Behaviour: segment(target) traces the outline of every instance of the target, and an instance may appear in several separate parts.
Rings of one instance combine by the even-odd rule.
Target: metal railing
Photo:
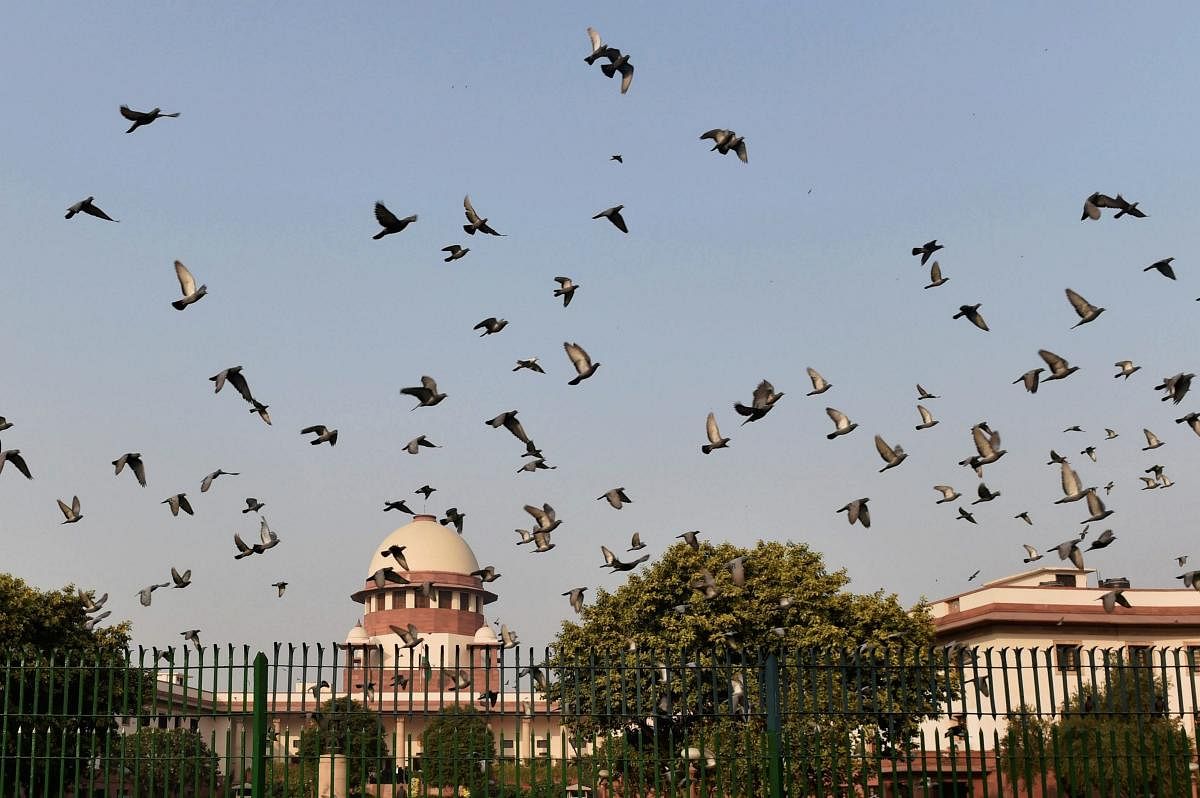
[[[1193,796],[1196,770],[1196,649],[1181,649],[909,649],[896,645],[851,650],[624,652],[568,662],[550,652],[475,650],[467,662],[453,652],[335,646],[275,646],[269,655],[231,647],[130,652],[123,660],[87,661],[53,655],[0,662],[0,796],[228,796],[421,795],[631,798],[635,796],[880,796]]]

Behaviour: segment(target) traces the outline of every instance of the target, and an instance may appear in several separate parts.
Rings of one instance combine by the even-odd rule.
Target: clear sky
[[[1046,548],[1078,532],[1083,504],[1058,505],[1058,470],[1044,466],[1050,447],[1071,457],[1086,485],[1115,481],[1108,522],[1120,539],[1087,563],[1140,586],[1177,586],[1175,555],[1193,553],[1200,439],[1173,419],[1200,405],[1161,403],[1152,385],[1197,364],[1196,79],[1195,6],[1104,4],[630,4],[325,3],[279,4],[26,4],[8,9],[0,33],[0,95],[9,119],[0,129],[0,340],[4,341],[0,413],[15,424],[0,440],[26,455],[36,480],[0,473],[0,567],[46,589],[72,582],[112,594],[113,619],[132,618],[138,643],[179,643],[178,631],[199,626],[207,642],[340,641],[362,609],[351,601],[378,541],[406,519],[380,509],[426,482],[438,488],[428,509],[461,508],[476,556],[502,573],[490,611],[533,644],[548,642],[570,609],[560,593],[578,585],[616,587],[621,577],[599,569],[601,543],[623,550],[636,529],[657,553],[685,529],[750,546],[759,538],[805,540],[851,574],[853,589],[937,598],[1022,568],[1022,542]],[[978,480],[955,462],[972,452],[969,426],[987,419],[1010,453],[985,474],[1001,499],[976,507],[979,526],[963,524],[930,488],[946,482],[973,499]],[[630,55],[637,71],[628,95],[584,62],[589,24]],[[266,556],[233,562],[232,533],[256,534],[256,523],[240,512],[245,496],[258,496],[283,543]],[[525,503],[553,503],[564,523],[544,557],[514,546]],[[557,470],[518,475],[520,443],[482,421],[514,408]],[[1045,346],[1082,369],[1032,396],[1012,384]],[[1079,222],[1082,199],[1095,190],[1139,200],[1150,218]],[[239,363],[275,421],[264,426],[229,389],[214,397],[208,376]],[[740,428],[732,408],[764,377],[787,395],[766,419]],[[135,592],[174,567],[193,569],[194,585],[139,607]],[[720,126],[745,135],[750,165],[710,152],[698,134]],[[562,341],[579,341],[604,367],[582,386],[571,387]],[[210,292],[182,314],[172,309],[177,257]],[[450,398],[416,413],[397,390],[430,373]],[[421,219],[404,232],[375,242],[374,201]],[[934,290],[910,248],[936,236],[947,284]],[[118,105],[182,112],[127,136]],[[144,454],[150,487],[113,475],[109,462],[128,450]],[[465,193],[506,238],[463,235]],[[1065,287],[1108,309],[1098,321],[1076,330]],[[88,195],[121,223],[62,218],[67,206]],[[880,475],[873,433],[910,452],[901,467]],[[927,403],[942,424],[917,433],[915,382],[944,397]],[[707,458],[698,451],[710,409],[732,444]],[[837,507],[869,495],[873,527],[849,527]],[[341,430],[337,448],[310,447],[299,429],[319,422]],[[827,442],[829,404],[861,425],[852,435]],[[1161,462],[1177,487],[1140,492],[1139,474]],[[960,304],[980,302],[991,333],[950,318]],[[161,499],[187,490],[197,515],[172,519]],[[55,498],[82,499],[84,521],[63,527]],[[569,309],[551,295],[557,274],[582,285]],[[511,321],[502,333],[480,340],[471,326],[490,315]],[[635,503],[618,512],[594,499],[623,485]],[[806,398],[808,365],[835,384],[826,395]],[[400,446],[421,432],[444,447],[411,457]],[[1165,256],[1176,256],[1177,283],[1141,268]],[[620,202],[630,235],[591,215]],[[472,247],[466,259],[443,265],[438,249],[454,242]],[[217,467],[240,472],[200,494],[199,479]],[[516,358],[538,356],[549,374],[512,373]],[[1144,366],[1129,382],[1111,376],[1122,358]],[[1142,453],[1144,426],[1167,444]],[[282,601],[269,586],[281,578],[292,584]],[[1095,443],[1098,463],[1078,454]]]

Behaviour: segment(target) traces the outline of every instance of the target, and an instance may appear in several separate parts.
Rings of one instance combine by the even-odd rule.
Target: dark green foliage
[[[366,782],[370,776],[394,768],[394,760],[387,747],[386,733],[377,713],[349,697],[339,697],[323,702],[312,723],[302,731],[300,741],[300,756],[306,770],[316,773],[319,758],[331,754],[345,754],[351,786],[357,786]]]
[[[491,765],[495,757],[495,744],[493,736],[483,716],[470,705],[452,705],[444,708],[422,733],[421,776],[424,783],[433,786],[465,786],[475,798],[487,794]]]
[[[0,691],[3,748],[0,752],[0,792],[11,794],[17,785],[37,795],[47,786],[52,792],[90,779],[93,759],[103,751],[107,740],[116,734],[115,714],[137,714],[142,703],[137,697],[153,688],[153,680],[136,670],[126,671],[125,653],[128,642],[128,623],[89,631],[84,628],[87,617],[73,585],[55,591],[43,592],[10,575],[0,574]],[[53,762],[49,783],[43,785],[45,761]]]
[[[166,729],[142,727],[134,733],[125,735],[116,747],[109,770],[116,773],[124,766],[132,795],[140,797],[184,794],[194,788],[201,790],[214,781],[219,761],[197,732],[182,728]]]
[[[1000,766],[1010,780],[1037,784],[1046,774],[1053,774],[1064,797],[1083,798],[1094,795],[1187,798],[1192,795],[1189,767],[1192,754],[1189,740],[1178,718],[1167,714],[1166,684],[1148,667],[1110,661],[1097,673],[1098,684],[1082,684],[1062,707],[1056,719],[1039,718],[1030,707],[1023,707],[1008,717],[1009,723],[1001,742]]]

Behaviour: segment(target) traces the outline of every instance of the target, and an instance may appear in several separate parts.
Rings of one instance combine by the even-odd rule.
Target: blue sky
[[[919,4],[912,7],[660,4],[515,5],[289,3],[214,7],[56,4],[9,9],[0,33],[1,95],[11,119],[0,131],[4,375],[0,412],[16,424],[0,440],[27,456],[36,480],[0,473],[0,567],[47,589],[70,581],[111,593],[114,616],[132,618],[139,643],[178,642],[178,630],[201,627],[213,643],[341,639],[361,608],[349,601],[377,544],[399,521],[379,508],[427,482],[439,488],[429,509],[463,508],[477,558],[503,572],[491,612],[533,643],[548,642],[570,608],[558,594],[577,585],[616,587],[619,578],[598,569],[600,544],[623,548],[635,529],[658,552],[685,529],[751,546],[759,538],[805,540],[851,574],[854,590],[894,589],[906,602],[960,592],[976,567],[989,579],[1021,569],[1021,542],[1047,547],[1075,533],[1083,507],[1056,505],[1058,472],[1043,466],[1050,447],[1070,456],[1088,485],[1115,480],[1110,523],[1120,540],[1087,563],[1142,586],[1176,586],[1174,556],[1189,552],[1200,439],[1172,420],[1197,406],[1162,404],[1151,386],[1197,364],[1193,204],[1197,11],[1192,6]],[[929,486],[947,482],[971,498],[978,480],[954,463],[971,452],[969,426],[988,419],[1010,452],[985,478],[1003,498],[979,508],[978,528],[956,521]],[[525,504],[549,501],[565,521],[547,562],[513,546]],[[259,496],[284,543],[266,557],[233,563],[232,532],[254,533],[241,500]],[[630,54],[637,71],[629,94],[584,64],[589,24]],[[514,407],[558,471],[517,475],[519,444],[481,422]],[[276,422],[265,427],[234,396],[213,396],[208,376],[240,363]],[[1082,369],[1031,397],[1012,384],[1047,347]],[[1098,190],[1139,200],[1150,218],[1078,222],[1082,198]],[[765,376],[787,395],[765,420],[740,428],[732,409]],[[194,585],[138,607],[135,592],[174,566],[194,569]],[[718,126],[746,135],[750,165],[710,153],[698,134]],[[603,366],[595,378],[573,389],[561,341],[579,341]],[[183,314],[173,311],[177,257],[211,292]],[[397,390],[431,373],[451,398],[417,413]],[[932,291],[910,248],[936,236],[948,284]],[[373,201],[421,219],[402,234],[374,242]],[[461,198],[467,192],[505,239],[463,236]],[[150,487],[113,477],[109,462],[127,450],[144,453]],[[126,137],[118,105],[182,112]],[[881,475],[870,436],[878,432],[911,453],[905,465]],[[1099,321],[1074,331],[1066,286],[1108,309]],[[916,433],[915,382],[945,397],[928,404],[942,424]],[[89,194],[121,224],[61,217],[68,205]],[[710,409],[732,445],[708,458],[698,453]],[[1170,491],[1139,492],[1138,474],[1157,461],[1179,485]],[[297,430],[314,422],[340,428],[337,448],[311,448]],[[870,495],[873,528],[848,527],[837,507]],[[861,424],[853,435],[827,442],[829,404]],[[990,334],[950,318],[959,304],[982,302]],[[158,501],[187,489],[198,514],[174,520]],[[554,275],[571,275],[582,287],[567,310],[552,297]],[[85,520],[61,527],[55,498],[81,497]],[[594,497],[620,484],[635,502],[617,513]],[[503,333],[480,340],[470,327],[489,315],[510,319]],[[399,447],[422,432],[445,446],[412,458]],[[1176,256],[1178,283],[1140,270],[1164,256]],[[817,367],[836,387],[809,399],[805,366]],[[589,217],[620,202],[631,234]],[[216,467],[242,472],[200,495],[198,480]],[[511,373],[516,358],[538,355],[550,374]],[[443,265],[438,249],[453,242],[472,246],[466,259]],[[1145,368],[1126,383],[1108,365],[1128,357]],[[1154,429],[1167,446],[1143,454],[1142,427]],[[281,602],[268,586],[280,578],[293,585]],[[1097,464],[1077,453],[1098,444]]]

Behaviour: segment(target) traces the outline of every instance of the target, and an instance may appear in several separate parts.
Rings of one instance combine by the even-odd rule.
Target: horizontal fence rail
[[[582,796],[598,798],[748,796],[855,796],[889,798],[944,796],[1194,796],[1197,773],[1197,675],[1200,647],[1089,649],[1064,644],[1044,649],[907,649],[892,643],[849,650],[624,652],[568,662],[547,651],[469,647],[447,651],[350,645],[276,646],[264,656],[245,647],[130,651],[125,657],[99,662],[52,654],[36,659],[0,659],[0,796],[460,796],[464,798]]]

